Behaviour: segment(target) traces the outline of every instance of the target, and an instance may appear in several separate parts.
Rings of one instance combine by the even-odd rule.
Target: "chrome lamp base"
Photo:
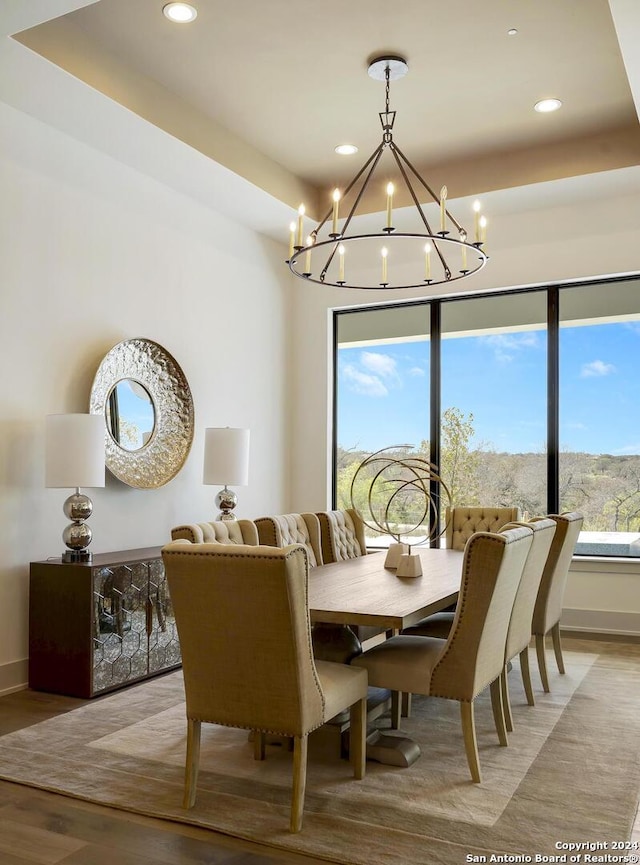
[[[92,553],[87,549],[92,539],[92,531],[89,525],[85,522],[92,514],[93,506],[91,499],[77,488],[75,493],[68,497],[64,503],[63,508],[64,514],[72,521],[64,530],[62,537],[68,549],[62,554],[62,561],[66,563],[73,562],[92,562]]]
[[[220,510],[217,516],[217,520],[228,521],[234,521],[237,519],[233,511],[237,504],[237,495],[225,485],[223,490],[216,495],[215,504]]]

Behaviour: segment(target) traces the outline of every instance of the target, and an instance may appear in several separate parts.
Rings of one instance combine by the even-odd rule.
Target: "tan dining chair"
[[[467,507],[456,506],[445,510],[446,532],[445,530],[446,548],[462,551],[469,537],[476,532],[498,532],[507,523],[522,520],[522,514],[519,507],[483,507],[479,506]]]
[[[307,550],[310,568],[323,564],[320,524],[318,516],[313,513],[293,513],[289,514],[261,517],[254,520],[258,533],[259,541],[261,545],[280,547],[298,543],[304,545]]]
[[[535,703],[530,675],[529,656],[529,645],[532,634],[532,619],[540,585],[556,531],[556,522],[550,518],[542,518],[523,523],[518,522],[510,523],[503,527],[503,531],[521,525],[529,526],[533,531],[532,544],[515,599],[508,630],[505,654],[505,668],[501,679],[502,693],[502,700],[507,731],[513,730],[513,724],[508,685],[508,664],[519,655],[521,675],[528,704],[532,707]]]
[[[187,735],[184,805],[188,809],[195,804],[202,722],[254,730],[254,757],[265,759],[265,733],[294,738],[293,779],[290,831],[298,832],[302,825],[307,766],[308,734],[346,708],[350,708],[350,748],[355,778],[365,777],[367,672],[344,664],[313,660],[308,603],[308,555],[301,544],[282,548],[243,545],[193,544],[180,540],[165,546],[162,551],[181,647],[186,699]]]
[[[534,610],[532,625],[532,632],[535,637],[538,663],[543,689],[546,693],[550,691],[545,650],[545,637],[550,631],[557,664],[560,675],[565,673],[560,634],[560,623],[564,593],[572,557],[583,523],[583,514],[576,512],[567,512],[560,515],[549,515],[558,524],[544,570]]]
[[[468,764],[474,782],[482,782],[475,728],[474,700],[489,686],[494,719],[501,746],[507,744],[501,700],[500,677],[503,671],[506,637],[515,596],[532,542],[533,530],[523,526],[500,533],[475,533],[465,546],[460,593],[452,628],[446,641],[431,637],[401,634],[373,647],[351,661],[351,665],[366,668],[371,685],[388,688],[395,692],[418,694],[455,700],[460,703],[462,728]]]
[[[316,513],[320,524],[323,560],[325,564],[356,558],[367,554],[363,519],[356,509],[349,508]]]
[[[171,531],[172,540],[184,539],[192,543],[208,543],[258,545],[259,541],[257,527],[253,521],[244,519],[238,520],[222,520],[189,524],[184,524],[174,527]]]

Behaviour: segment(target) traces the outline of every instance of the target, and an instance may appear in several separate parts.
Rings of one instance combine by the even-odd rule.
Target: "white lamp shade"
[[[100,414],[52,414],[46,417],[45,434],[45,485],[52,488],[105,487],[105,418]]]
[[[219,484],[235,486],[246,486],[248,482],[249,458],[249,443],[250,433],[249,429],[227,428],[206,428],[205,433],[205,446],[203,480],[204,484]]]

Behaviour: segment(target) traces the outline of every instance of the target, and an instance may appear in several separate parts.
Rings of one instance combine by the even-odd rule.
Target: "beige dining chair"
[[[320,524],[318,516],[313,513],[293,513],[289,514],[261,517],[254,520],[258,532],[259,542],[262,545],[281,547],[297,543],[304,545],[307,550],[310,568],[323,564]]]
[[[550,692],[545,650],[545,637],[550,631],[558,669],[561,674],[565,673],[560,634],[560,623],[564,593],[572,557],[583,523],[583,514],[576,512],[567,512],[560,515],[549,515],[558,524],[544,570],[533,614],[532,631],[536,641],[536,651],[543,690]]]
[[[363,519],[356,509],[349,508],[316,513],[320,524],[323,560],[325,564],[356,558],[367,554]]]
[[[343,664],[315,660],[312,655],[308,600],[308,556],[304,546],[272,547],[243,545],[193,544],[180,540],[165,546],[162,551],[181,647],[186,700],[187,734],[184,805],[188,809],[195,804],[202,722],[254,730],[254,757],[265,758],[265,733],[270,733],[294,739],[293,780],[290,831],[298,832],[302,825],[307,766],[308,734],[346,708],[350,708],[350,748],[355,778],[365,777],[367,671]]]
[[[462,551],[469,537],[476,532],[498,532],[506,523],[521,520],[522,514],[519,507],[463,507],[458,506],[446,509],[445,514],[446,529],[445,534],[447,548]]]
[[[351,661],[351,665],[366,668],[371,685],[388,688],[394,691],[457,700],[460,704],[462,728],[468,764],[474,782],[482,782],[475,728],[474,700],[489,686],[494,719],[501,746],[507,744],[501,700],[500,677],[503,671],[506,637],[515,596],[532,542],[533,530],[523,526],[500,533],[476,533],[469,539],[464,552],[460,593],[452,628],[446,641],[431,637],[401,634],[373,647]]]
[[[241,519],[239,520],[223,520],[190,524],[184,524],[174,527],[171,531],[172,540],[184,539],[192,543],[248,544],[259,545],[258,529],[252,520]]]
[[[532,618],[543,574],[556,531],[556,522],[550,518],[542,518],[523,523],[518,522],[508,523],[502,531],[522,525],[529,526],[533,531],[532,544],[515,599],[508,630],[505,654],[505,668],[501,678],[503,706],[507,731],[513,730],[513,724],[508,685],[508,665],[518,654],[520,661],[520,670],[528,705],[535,705],[530,673],[529,658],[529,645],[532,634]]]

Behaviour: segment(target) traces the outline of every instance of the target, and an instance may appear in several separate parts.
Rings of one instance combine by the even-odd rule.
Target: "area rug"
[[[176,672],[98,700],[60,716],[0,738],[0,778],[141,814],[191,824],[340,863],[367,865],[509,861],[536,861],[535,856],[562,856],[568,843],[623,841],[629,837],[637,807],[640,784],[640,647],[572,641],[575,650],[565,652],[567,675],[551,674],[551,695],[536,689],[536,707],[527,707],[517,666],[509,676],[515,727],[508,748],[498,746],[488,697],[478,699],[476,717],[483,784],[472,784],[466,763],[457,702],[414,697],[412,717],[404,720],[401,735],[388,730],[385,718],[378,721],[386,734],[408,736],[420,744],[421,758],[407,769],[368,761],[366,779],[355,782],[348,763],[320,736],[310,748],[303,831],[295,836],[287,832],[291,785],[291,753],[279,744],[268,745],[266,762],[255,761],[247,732],[204,724],[197,804],[190,812],[181,808],[186,727],[182,675]]]

